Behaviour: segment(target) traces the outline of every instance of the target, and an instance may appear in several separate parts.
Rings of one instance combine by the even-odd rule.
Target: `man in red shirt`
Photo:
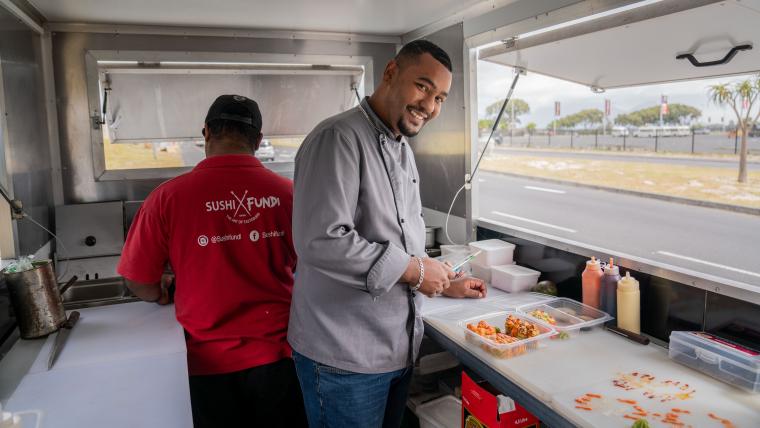
[[[166,304],[171,300],[161,280],[167,261],[175,274],[176,292],[174,296],[177,319],[185,330],[194,427],[283,426],[306,426],[301,393],[286,338],[296,258],[291,235],[293,183],[264,168],[254,155],[262,139],[262,121],[258,106],[254,101],[240,95],[221,95],[210,107],[203,130],[206,158],[190,172],[163,183],[148,196],[135,217],[127,238],[118,269],[135,295],[144,300]]]

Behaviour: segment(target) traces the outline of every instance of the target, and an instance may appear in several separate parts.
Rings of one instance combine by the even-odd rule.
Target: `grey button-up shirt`
[[[412,256],[424,257],[425,234],[417,171],[413,154],[405,137],[396,142],[392,133],[374,113],[366,99],[357,107],[323,121],[305,139],[296,156],[294,182],[293,239],[298,257],[288,336],[289,343],[299,353],[320,363],[359,373],[382,373],[406,368],[416,356],[423,333],[421,314],[422,294],[410,292],[408,284],[398,283]]]

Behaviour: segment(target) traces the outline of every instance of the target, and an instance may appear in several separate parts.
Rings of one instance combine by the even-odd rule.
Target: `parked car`
[[[629,129],[623,126],[614,126],[612,129],[611,133],[613,137],[619,137],[628,136],[631,134],[630,133]]]
[[[263,139],[258,149],[255,153],[255,156],[264,162],[273,162],[275,159],[275,151],[273,146],[268,139]]]

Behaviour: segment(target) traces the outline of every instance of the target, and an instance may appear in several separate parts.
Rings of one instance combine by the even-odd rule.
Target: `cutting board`
[[[143,301],[78,310],[81,316],[68,338],[52,369],[55,370],[101,362],[125,360],[152,355],[161,355],[186,352],[184,335],[181,327],[176,320],[173,305],[161,306]],[[50,351],[57,333],[48,337],[29,372],[36,373],[47,371],[47,363]]]
[[[702,375],[689,369],[674,364],[666,369],[646,370],[631,365],[628,370],[607,373],[606,379],[583,386],[577,386],[552,397],[553,407],[567,415],[580,426],[597,427],[629,427],[636,421],[625,418],[625,415],[646,418],[651,427],[663,427],[670,428],[674,426],[663,421],[663,416],[656,416],[652,413],[663,415],[670,413],[678,414],[684,427],[707,428],[726,428],[719,420],[709,417],[710,412],[717,417],[730,420],[736,428],[744,427],[755,428],[760,426],[760,403],[756,397]],[[601,395],[601,398],[589,398],[587,406],[577,403],[575,399],[582,399],[588,393]],[[625,385],[629,390],[614,385],[613,379],[624,379],[628,381]],[[647,415],[634,415],[634,404],[646,411]],[[654,376],[654,380],[641,382],[644,375]],[[576,406],[589,407],[591,411],[577,408]],[[635,404],[618,401],[620,400],[635,401]]]
[[[431,316],[440,312],[458,307],[481,307],[494,311],[514,310],[518,306],[534,303],[554,297],[536,293],[508,293],[498,289],[493,288],[489,286],[486,297],[481,299],[465,299],[451,298],[443,296],[432,298],[425,298],[423,302],[422,312],[423,316]]]
[[[184,428],[193,426],[187,375],[186,354],[178,353],[120,360],[104,361],[83,366],[60,367],[48,372],[29,374],[23,379],[7,403],[6,409],[15,412],[24,411],[35,412],[24,417],[25,427],[36,427],[36,418],[41,422],[38,428],[72,428],[95,427],[122,428],[148,427],[165,428]]]

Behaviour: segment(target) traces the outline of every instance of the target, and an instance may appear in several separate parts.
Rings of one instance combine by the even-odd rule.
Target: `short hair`
[[[449,72],[452,72],[452,64],[449,55],[440,47],[429,41],[420,39],[408,43],[402,47],[394,59],[400,63],[405,60],[415,58],[426,53],[430,54],[435,59],[449,70]]]
[[[227,136],[240,139],[245,143],[249,145],[252,150],[255,146],[255,144],[258,139],[260,132],[257,128],[242,122],[234,120],[219,119],[215,119],[208,122],[207,124],[210,135],[216,138],[221,138]]]

